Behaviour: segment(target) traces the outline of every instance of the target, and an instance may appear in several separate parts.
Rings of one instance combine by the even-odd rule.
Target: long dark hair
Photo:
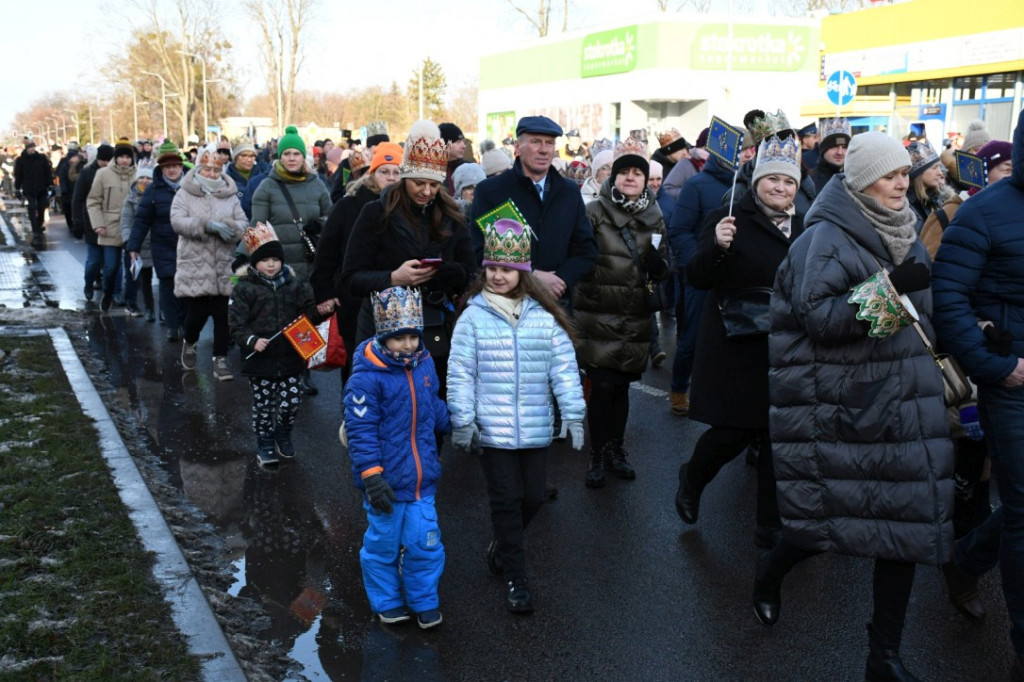
[[[521,298],[528,296],[534,299],[548,312],[553,316],[557,324],[563,328],[575,346],[576,340],[574,325],[566,312],[550,292],[548,288],[529,272],[519,270],[519,283],[509,294],[509,298]],[[486,284],[486,265],[480,271],[478,276],[471,284],[463,296],[458,309],[459,316],[470,300],[484,289]]]
[[[419,216],[426,212],[429,220],[429,236],[432,241],[439,242],[451,236],[451,230],[445,226],[448,219],[464,224],[465,220],[462,211],[442,186],[431,203],[422,212],[414,204],[406,187],[406,179],[403,178],[386,192],[384,199],[384,220],[381,229],[386,229],[392,213],[398,211],[412,227],[420,226]]]

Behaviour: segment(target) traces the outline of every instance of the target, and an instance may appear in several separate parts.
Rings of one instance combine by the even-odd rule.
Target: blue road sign
[[[857,88],[856,80],[851,72],[845,71],[835,71],[830,75],[826,81],[826,93],[829,100],[835,105],[840,107],[845,106],[853,100],[855,96]]]

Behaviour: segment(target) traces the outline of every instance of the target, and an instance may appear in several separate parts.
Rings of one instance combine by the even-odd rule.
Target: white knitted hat
[[[844,167],[846,184],[853,190],[860,192],[884,176],[898,169],[911,167],[910,156],[900,141],[882,132],[872,131],[853,136],[849,145]]]

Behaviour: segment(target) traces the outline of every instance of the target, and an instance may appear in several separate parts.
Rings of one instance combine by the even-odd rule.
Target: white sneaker
[[[213,357],[213,369],[215,378],[220,381],[228,381],[233,380],[233,375],[227,364],[226,357],[222,356]]]
[[[196,344],[188,344],[187,341],[183,341],[181,360],[182,365],[185,370],[195,370],[197,360],[196,349]]]

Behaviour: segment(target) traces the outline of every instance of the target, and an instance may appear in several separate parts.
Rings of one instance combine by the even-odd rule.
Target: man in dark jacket
[[[810,172],[809,176],[813,181],[817,192],[821,192],[834,175],[843,171],[845,160],[846,152],[852,136],[850,122],[845,118],[837,118],[822,122],[820,130],[822,137],[818,147],[819,153],[817,166]]]
[[[84,158],[79,151],[79,143],[71,140],[68,144],[68,153],[60,160],[55,171],[61,190],[61,207],[70,234],[76,235],[73,214],[73,196],[78,174],[84,165]]]
[[[1001,568],[1003,591],[1012,626],[1011,637],[1017,655],[1012,680],[1024,680],[1024,389],[1024,241],[1021,237],[1024,222],[1024,112],[1020,113],[1014,136],[1012,154],[1013,174],[964,202],[944,232],[933,269],[934,318],[941,347],[953,354],[978,386],[978,408],[1002,505],[987,520],[955,545],[955,563],[970,585],[998,562]]]
[[[87,245],[87,254],[84,273],[85,279],[84,294],[86,301],[92,301],[94,288],[102,270],[103,260],[103,250],[97,243],[97,235],[93,229],[86,208],[86,201],[92,186],[97,171],[108,164],[113,159],[114,151],[113,145],[103,144],[98,148],[96,160],[82,170],[76,183],[72,206],[73,219],[77,229],[83,234]]]
[[[444,185],[448,192],[449,196],[455,196],[453,174],[456,168],[465,163],[466,140],[461,129],[453,123],[440,123],[439,127],[442,138],[449,144],[449,158]]]
[[[580,278],[591,270],[596,263],[598,253],[597,244],[577,184],[549,170],[556,153],[555,139],[562,134],[562,128],[545,116],[522,117],[517,125],[515,146],[517,157],[511,170],[477,184],[471,211],[470,233],[478,261],[482,259],[484,241],[482,233],[474,221],[510,199],[523,215],[536,236],[532,254],[533,274],[559,299],[563,299]]]
[[[30,140],[26,144],[25,149],[15,162],[14,169],[15,193],[24,196],[28,206],[28,214],[33,235],[37,236],[42,234],[43,230],[44,214],[48,201],[48,194],[53,184],[54,175],[53,169],[47,156],[38,152],[34,141]]]

